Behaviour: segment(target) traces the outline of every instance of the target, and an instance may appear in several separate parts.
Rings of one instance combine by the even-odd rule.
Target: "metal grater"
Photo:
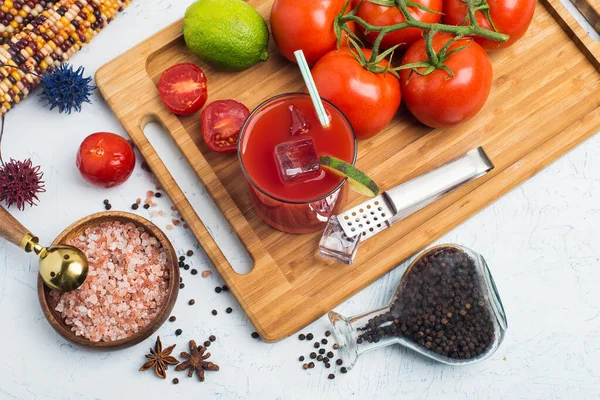
[[[391,189],[337,216],[339,222],[345,234],[350,238],[362,235],[361,241],[366,239],[385,229],[398,220],[403,219],[430,204],[464,184],[480,177],[494,168],[493,164],[484,152],[483,148],[479,147],[435,169]]]

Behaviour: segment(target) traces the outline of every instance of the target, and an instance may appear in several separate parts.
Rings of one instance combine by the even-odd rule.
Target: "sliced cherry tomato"
[[[201,118],[204,141],[211,150],[222,153],[237,151],[237,146],[241,129],[250,112],[248,108],[242,104],[233,100],[221,100],[210,103],[203,111]]]
[[[275,0],[272,7],[270,21],[274,41],[279,50],[289,61],[296,62],[293,52],[302,49],[309,65],[316,63],[323,55],[336,48],[337,40],[334,30],[334,20],[341,11],[345,4],[345,0]],[[355,25],[351,23],[347,26],[353,30]],[[352,7],[347,7],[349,12]]]
[[[400,79],[404,100],[407,107],[416,118],[424,124],[436,128],[450,127],[466,121],[474,116],[481,110],[487,99],[491,90],[493,73],[491,61],[484,49],[470,38],[462,38],[454,41],[450,46],[448,52],[460,47],[464,48],[451,54],[444,63],[453,72],[454,78],[444,69],[437,69],[426,75],[422,76],[410,70],[401,70]],[[402,61],[402,65],[428,61],[424,39],[420,39],[407,50]],[[438,52],[454,37],[450,34],[438,33],[433,38],[433,49]],[[426,68],[419,68],[418,71],[422,73]]]
[[[368,0],[363,0],[361,4],[361,0],[353,0],[354,7],[360,5],[357,16],[369,23],[376,26],[387,26],[400,24],[407,20],[397,6],[385,6],[377,4]],[[443,4],[443,0],[415,0],[414,3],[436,12],[432,13],[413,6],[409,6],[408,9],[411,15],[418,21],[429,23],[437,23],[441,21]],[[380,48],[390,48],[396,45],[400,45],[399,48],[407,48],[414,42],[422,37],[422,30],[417,28],[406,28],[391,32],[383,37]],[[370,43],[374,43],[379,33],[377,32],[371,32],[365,36]],[[358,28],[359,32],[364,33],[364,28],[359,23]]]
[[[113,133],[103,132],[99,132],[89,136],[82,142],[77,155],[76,164],[82,175],[85,180],[90,183],[97,186],[107,188],[117,186],[125,182],[131,175],[134,169],[136,159],[135,154],[131,145],[127,140]]]
[[[497,42],[486,38],[475,37],[475,41],[481,45],[485,50],[494,50],[509,47],[523,36],[527,30],[532,20],[534,13],[536,4],[536,0],[486,0],[489,7],[489,15],[495,27],[492,27],[482,11],[476,11],[476,19],[480,26],[486,29],[493,30],[509,35],[511,37],[505,42]],[[468,22],[467,13],[467,7],[463,0],[444,0],[444,23],[452,25],[461,25]]]
[[[331,51],[319,60],[312,70],[312,74],[320,95],[329,100],[339,107],[347,117],[351,123],[358,139],[367,139],[381,132],[391,121],[395,115],[401,103],[401,93],[399,81],[393,74],[389,73],[378,74],[365,69],[354,56],[349,49],[346,47],[339,50]],[[368,60],[373,52],[367,49],[361,49]],[[377,65],[384,67],[388,64],[385,60]]]
[[[208,96],[207,91],[207,80],[203,71],[192,63],[184,63],[174,65],[163,72],[159,81],[158,88],[160,96],[164,104],[174,113],[178,115],[187,115],[192,114],[200,110],[206,102]]]

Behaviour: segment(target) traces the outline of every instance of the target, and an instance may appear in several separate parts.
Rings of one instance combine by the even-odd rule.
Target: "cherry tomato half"
[[[192,63],[184,63],[174,65],[163,72],[159,81],[158,88],[160,96],[164,104],[174,113],[178,115],[187,115],[192,114],[200,110],[206,102],[208,96],[207,91],[207,80],[203,71]]]
[[[237,146],[241,129],[250,112],[248,108],[242,104],[233,100],[221,100],[210,103],[203,111],[201,119],[204,141],[211,150],[221,153],[233,152],[237,151]]]
[[[99,187],[110,188],[124,183],[131,175],[134,169],[136,158],[132,147],[130,143],[122,137],[112,133],[104,132],[99,132],[89,136],[82,142],[77,155],[76,164],[84,179],[88,182]]]
[[[521,38],[527,30],[532,20],[534,13],[536,4],[536,0],[488,0],[489,11],[490,17],[496,29],[500,32],[511,36],[507,41],[500,43],[486,38],[475,37],[475,41],[481,45],[485,50],[493,50],[505,48],[510,46]],[[444,0],[444,23],[452,25],[461,25],[465,22],[465,18],[468,12],[466,4],[461,0]],[[476,11],[475,15],[478,23],[482,27],[489,30],[494,30],[487,20],[482,11]]]

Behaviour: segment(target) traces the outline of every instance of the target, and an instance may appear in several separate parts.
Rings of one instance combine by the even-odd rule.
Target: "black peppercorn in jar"
[[[459,245],[440,245],[427,250],[413,259],[410,263],[389,306],[372,312],[348,319],[332,311],[329,315],[341,357],[348,368],[352,367],[360,354],[375,348],[398,343],[443,363],[457,365],[481,361],[495,352],[503,340],[507,326],[504,310],[487,264],[481,255]]]

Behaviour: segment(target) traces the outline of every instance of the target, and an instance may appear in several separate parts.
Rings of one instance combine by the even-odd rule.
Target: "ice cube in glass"
[[[281,179],[285,183],[298,183],[307,181],[318,176],[320,172],[320,164],[314,146],[312,138],[304,138],[279,144],[275,148],[275,157]]]
[[[292,136],[295,136],[308,133],[310,129],[310,125],[306,117],[302,113],[296,106],[292,104],[289,108],[291,115],[291,123],[290,132]]]

